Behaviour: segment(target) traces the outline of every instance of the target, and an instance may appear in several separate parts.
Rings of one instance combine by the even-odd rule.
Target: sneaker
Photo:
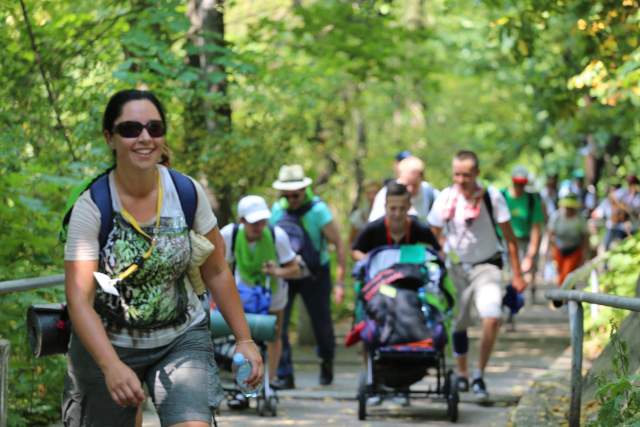
[[[324,386],[329,385],[333,382],[333,361],[329,360],[326,360],[321,362],[320,369],[319,384]]]
[[[381,396],[377,394],[369,397],[368,397],[366,402],[367,406],[379,406],[381,405],[383,400]]]
[[[459,392],[467,392],[469,389],[469,383],[468,378],[460,376],[458,376],[457,379],[457,388]]]
[[[472,390],[476,396],[480,398],[485,399],[489,397],[489,394],[486,388],[485,381],[481,378],[477,378],[472,381]]]
[[[279,377],[270,382],[270,387],[275,390],[287,390],[295,388],[294,378],[292,374]]]

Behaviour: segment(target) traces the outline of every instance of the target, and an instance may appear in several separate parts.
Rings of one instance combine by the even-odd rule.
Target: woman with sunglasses
[[[208,317],[185,274],[189,264],[191,251],[188,228],[176,188],[164,163],[168,152],[165,139],[166,121],[163,106],[150,91],[127,90],[116,93],[109,101],[103,115],[103,134],[114,155],[115,165],[108,177],[114,215],[113,226],[104,244],[99,243],[100,213],[88,190],[79,197],[72,211],[65,249],[65,289],[73,331],[69,351],[62,412],[64,426],[134,426],[137,408],[145,398],[141,382],[146,383],[163,425],[197,427],[210,425],[213,409],[222,397],[208,327]],[[224,259],[223,241],[214,215],[201,186],[192,179],[197,195],[197,206],[192,230],[207,237],[216,247],[200,269],[204,282],[236,337],[237,349],[252,363],[252,374],[247,381],[254,387],[261,382],[263,367],[259,352],[251,338],[233,278]]]

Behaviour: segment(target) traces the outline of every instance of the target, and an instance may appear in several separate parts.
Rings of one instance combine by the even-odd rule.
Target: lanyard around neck
[[[122,280],[124,279],[139,269],[141,264],[150,257],[156,245],[157,240],[156,235],[158,230],[162,205],[163,195],[163,191],[161,183],[161,178],[159,173],[157,173],[158,178],[157,183],[157,193],[156,216],[156,220],[152,237],[142,229],[136,219],[121,205],[121,214],[126,221],[139,233],[150,240],[150,245],[147,251],[141,257],[136,259],[127,269],[118,275],[118,279]]]
[[[405,232],[403,237],[404,243],[409,244],[410,242],[410,226],[411,222],[409,218],[407,218],[405,222]],[[390,245],[394,244],[391,234],[388,220],[385,216],[384,221],[387,244]]]

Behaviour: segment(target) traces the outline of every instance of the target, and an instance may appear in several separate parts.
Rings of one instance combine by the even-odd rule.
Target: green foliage
[[[635,235],[626,239],[608,253],[606,258],[607,270],[599,277],[600,292],[621,296],[636,297],[636,289],[640,275],[640,236]],[[592,317],[590,310],[585,310],[585,333],[588,341],[593,342],[600,346],[605,342],[608,335],[612,332],[609,328],[612,323],[618,324],[630,313],[626,310],[600,306],[596,318]]]
[[[580,148],[588,147],[595,157],[605,160],[604,181],[612,181],[634,171],[640,154],[637,148],[640,123],[632,110],[639,103],[638,78],[638,38],[636,29],[640,15],[637,1],[632,0],[620,2],[582,0],[567,2],[529,0],[517,2],[489,0],[484,2],[492,12],[493,40],[500,44],[504,59],[513,65],[512,72],[523,77],[526,91],[531,94],[530,102],[537,125],[537,149],[554,172],[566,173],[572,168],[583,166],[581,159],[575,155]]]
[[[619,339],[616,323],[612,322],[611,328],[610,343],[613,347],[615,352],[613,360],[612,372],[606,377],[598,378],[598,389],[596,396],[601,406],[595,422],[590,423],[590,425],[605,426],[637,426],[640,422],[640,375],[629,371],[629,351],[627,343]]]
[[[607,160],[610,176],[623,176],[640,160],[640,122],[632,107],[638,106],[638,39],[633,31],[639,20],[636,1],[612,2],[501,1],[400,1],[276,0],[226,2],[224,39],[210,27],[198,33],[189,18],[187,2],[176,0],[58,0],[25,2],[36,47],[35,51],[19,2],[3,2],[0,11],[0,42],[5,54],[0,57],[0,223],[0,281],[60,272],[63,252],[56,239],[66,198],[74,185],[104,169],[111,161],[101,130],[101,115],[108,96],[116,90],[137,86],[155,90],[167,108],[169,123],[168,142],[173,150],[175,167],[195,176],[205,178],[221,205],[218,215],[223,226],[240,196],[249,192],[276,196],[270,186],[282,162],[301,163],[318,184],[315,189],[334,208],[338,224],[345,220],[355,198],[356,168],[361,165],[367,179],[389,178],[394,154],[408,148],[427,162],[426,178],[441,187],[450,183],[450,158],[457,149],[472,148],[480,154],[483,177],[493,181],[507,177],[510,163],[522,162],[539,171],[550,165],[565,173],[579,163],[578,148],[588,139]],[[11,390],[11,403],[25,423],[42,422],[35,416],[43,401],[25,387]],[[3,298],[2,321],[22,319],[27,305],[39,299],[55,300],[63,296],[27,293]],[[15,342],[13,356],[29,370],[18,323],[5,333]],[[610,283],[629,280],[624,265]],[[338,308],[341,317],[350,305]],[[60,384],[50,377],[46,384]]]

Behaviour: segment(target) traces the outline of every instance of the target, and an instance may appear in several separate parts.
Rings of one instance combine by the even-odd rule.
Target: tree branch
[[[73,160],[77,162],[77,158],[73,149],[72,143],[68,136],[65,128],[62,122],[61,117],[55,102],[55,97],[50,83],[47,77],[32,29],[28,14],[24,0],[20,0],[20,3],[22,10],[25,23],[30,40],[32,49],[35,55],[35,59],[44,82],[47,92],[49,101],[54,112],[58,125],[67,144],[70,153]]]

